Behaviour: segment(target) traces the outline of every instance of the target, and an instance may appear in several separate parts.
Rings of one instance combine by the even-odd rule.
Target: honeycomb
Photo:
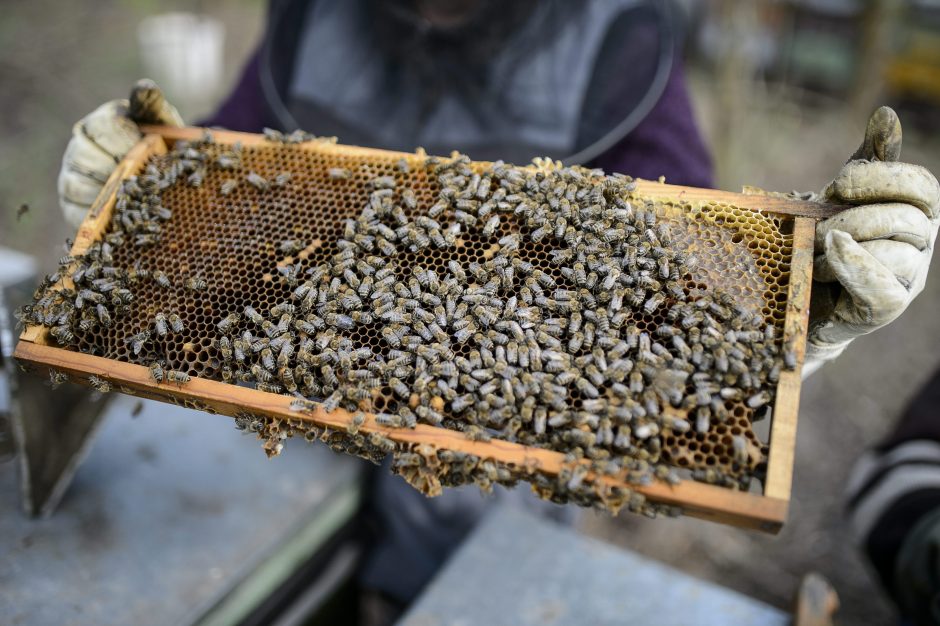
[[[163,204],[172,211],[172,218],[163,224],[160,242],[144,247],[125,245],[114,249],[114,267],[162,269],[172,281],[165,289],[148,280],[136,285],[129,313],[114,320],[113,326],[77,334],[73,347],[85,353],[142,365],[161,359],[170,368],[206,379],[221,380],[216,323],[230,313],[241,313],[247,305],[263,310],[290,299],[292,289],[278,278],[280,269],[300,262],[302,271],[327,261],[338,251],[334,242],[342,236],[344,220],[356,217],[369,199],[369,181],[380,176],[394,176],[398,187],[410,187],[417,197],[417,212],[424,212],[436,201],[439,188],[435,176],[426,169],[424,156],[358,151],[321,143],[294,145],[270,142],[245,146],[241,153],[241,172],[254,171],[270,181],[286,171],[292,175],[287,186],[262,192],[242,180],[225,196],[219,189],[231,174],[210,168],[199,187],[179,183],[163,191]],[[758,312],[782,334],[792,249],[791,218],[764,214],[724,204],[693,205],[661,202],[654,205],[660,220],[670,224],[675,244],[698,257],[699,265],[683,279],[691,292],[721,289],[734,296],[737,303]],[[768,443],[754,428],[761,418],[742,401],[727,401],[730,420],[712,426],[709,432],[668,432],[662,439],[664,461],[684,470],[716,470],[732,478],[760,477],[766,466]],[[521,228],[509,216],[492,236],[484,236],[479,225],[462,234],[454,248],[442,250],[431,246],[416,254],[402,253],[405,265],[421,265],[445,275],[447,262],[453,259],[463,266],[488,259],[500,238]],[[124,339],[152,326],[155,314],[162,311],[179,313],[184,325],[183,332],[150,339],[138,355]],[[548,258],[552,244],[524,240],[519,254],[565,286],[566,280]],[[357,326],[350,334],[357,346],[368,346],[378,353],[389,349],[379,332],[380,323]],[[752,468],[742,468],[732,460],[732,436],[745,437],[757,461]],[[652,316],[635,310],[633,323],[652,334],[664,321],[659,308]],[[394,411],[397,401],[389,388],[382,388],[372,402],[375,411]],[[278,251],[284,240],[301,240],[307,247],[289,256]],[[191,278],[203,279],[209,287],[203,291],[188,290],[184,284]],[[349,169],[348,179],[331,178],[329,168]],[[580,408],[581,398],[573,394],[568,401]]]

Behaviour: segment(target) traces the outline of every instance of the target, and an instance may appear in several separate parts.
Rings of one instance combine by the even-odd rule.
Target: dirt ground
[[[921,296],[897,324],[856,342],[839,361],[825,368],[805,385],[801,405],[793,497],[789,521],[779,536],[767,536],[689,519],[655,521],[629,516],[613,519],[598,515],[585,515],[583,531],[782,607],[788,606],[800,577],[809,570],[819,570],[831,580],[842,597],[841,623],[889,624],[895,616],[851,544],[841,514],[841,496],[851,464],[864,449],[886,433],[906,402],[940,362],[937,339],[940,335],[940,278],[934,276]],[[70,231],[61,221],[55,198],[55,179],[72,122],[105,100],[122,96],[141,72],[134,31],[140,18],[149,13],[196,6],[222,19],[228,29],[225,85],[229,85],[255,42],[262,23],[263,3],[258,1],[185,3],[108,2],[66,4],[44,0],[19,0],[5,3],[0,28],[0,146],[0,244],[35,253],[49,266]],[[735,116],[733,143],[721,165],[723,187],[736,190],[743,182],[774,190],[820,189],[857,145],[865,125],[865,115],[849,114],[843,102],[814,98],[810,107],[798,94],[752,85],[740,115]],[[694,73],[691,86],[701,124],[710,140],[717,143],[714,84],[707,74]],[[907,128],[903,157],[940,173],[940,137],[929,138]],[[17,223],[15,211],[24,201],[33,207],[29,214]],[[206,111],[183,111],[190,120]]]

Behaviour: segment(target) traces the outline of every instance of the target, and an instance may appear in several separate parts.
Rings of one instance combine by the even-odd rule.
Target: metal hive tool
[[[167,289],[147,280],[135,287],[133,306],[111,326],[76,335],[73,351],[56,347],[46,328],[29,326],[16,351],[21,362],[62,370],[80,383],[92,376],[109,381],[116,390],[235,416],[240,425],[260,432],[272,446],[286,434],[318,438],[343,451],[379,460],[393,449],[410,457],[396,469],[426,493],[476,476],[478,482],[528,480],[541,495],[552,496],[557,476],[569,477],[574,462],[559,453],[496,440],[476,442],[453,430],[420,424],[415,430],[381,427],[370,413],[357,430],[349,428],[352,413],[292,405],[290,398],[221,382],[216,323],[230,313],[240,313],[247,304],[264,311],[290,297],[278,270],[299,263],[304,270],[332,258],[346,218],[355,218],[369,199],[368,181],[387,175],[415,192],[419,212],[436,202],[439,184],[425,166],[425,156],[348,147],[321,141],[290,144],[269,141],[258,135],[214,132],[216,146],[242,143],[241,172],[253,171],[269,181],[288,171],[291,184],[262,193],[242,180],[230,190],[220,191],[224,181],[236,176],[210,169],[199,186],[176,184],[163,192],[163,203],[173,214],[164,224],[159,243],[148,247],[120,246],[114,252],[114,266],[159,268],[175,278]],[[654,199],[659,219],[673,225],[674,245],[698,256],[699,266],[683,280],[690,292],[721,289],[775,327],[777,336],[802,362],[812,258],[813,220],[834,208],[770,196],[752,196],[639,182],[630,200]],[[758,417],[741,399],[725,402],[731,418],[706,432],[669,432],[662,439],[664,461],[685,470],[715,470],[733,479],[746,473],[760,476],[748,493],[685,480],[679,484],[625,485],[620,476],[594,477],[599,498],[580,502],[644,510],[637,498],[703,517],[775,531],[784,520],[789,493],[799,387],[799,367],[781,374],[768,432],[759,437],[754,427]],[[200,138],[202,129],[154,129],[122,162],[80,230],[72,252],[77,255],[106,234],[120,181],[139,172],[150,158],[165,152],[168,140]],[[421,265],[444,273],[449,260],[465,265],[488,258],[498,238],[518,229],[518,224],[504,219],[496,233],[485,237],[478,227],[464,233],[453,249],[428,248],[399,256],[406,266]],[[177,311],[185,330],[153,340],[136,355],[125,338],[149,326],[158,311]],[[524,241],[521,256],[559,281],[563,279],[548,257],[550,244]],[[186,385],[153,381],[145,365],[158,359],[193,378]],[[356,327],[349,336],[358,344],[387,351],[378,323]],[[393,411],[397,400],[386,386],[371,398],[371,412]],[[665,321],[659,311],[634,317],[639,328],[653,332]],[[750,460],[747,467],[733,461],[732,437],[745,438]],[[185,287],[185,278],[203,279],[208,288],[196,292]],[[451,470],[460,461],[470,455],[473,470],[467,474]],[[298,251],[282,251],[281,242],[296,239],[305,245]],[[349,178],[330,177],[330,167],[349,170]]]

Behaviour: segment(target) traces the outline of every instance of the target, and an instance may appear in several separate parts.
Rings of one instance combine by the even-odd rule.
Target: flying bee
[[[277,175],[271,183],[271,186],[278,188],[287,186],[290,181],[293,175],[289,172],[282,172]]]
[[[107,380],[98,376],[94,375],[89,375],[88,380],[89,384],[97,391],[100,393],[107,393],[111,391],[112,387],[111,383]]]
[[[335,180],[345,180],[350,178],[352,174],[350,170],[346,168],[341,168],[336,167],[328,169],[328,175],[330,179]]]
[[[54,389],[70,379],[67,374],[53,368],[49,369],[50,378],[50,382],[53,389]]]

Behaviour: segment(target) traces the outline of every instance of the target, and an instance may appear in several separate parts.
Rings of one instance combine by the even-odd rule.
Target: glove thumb
[[[137,81],[131,91],[129,102],[128,116],[137,124],[157,124],[173,126],[182,126],[184,123],[178,111],[167,101],[162,92],[155,82],[149,79],[142,79]]]
[[[881,106],[870,117],[862,143],[849,160],[876,160],[884,162],[898,161],[900,156],[902,141],[902,130],[899,118],[895,111],[887,106]]]

